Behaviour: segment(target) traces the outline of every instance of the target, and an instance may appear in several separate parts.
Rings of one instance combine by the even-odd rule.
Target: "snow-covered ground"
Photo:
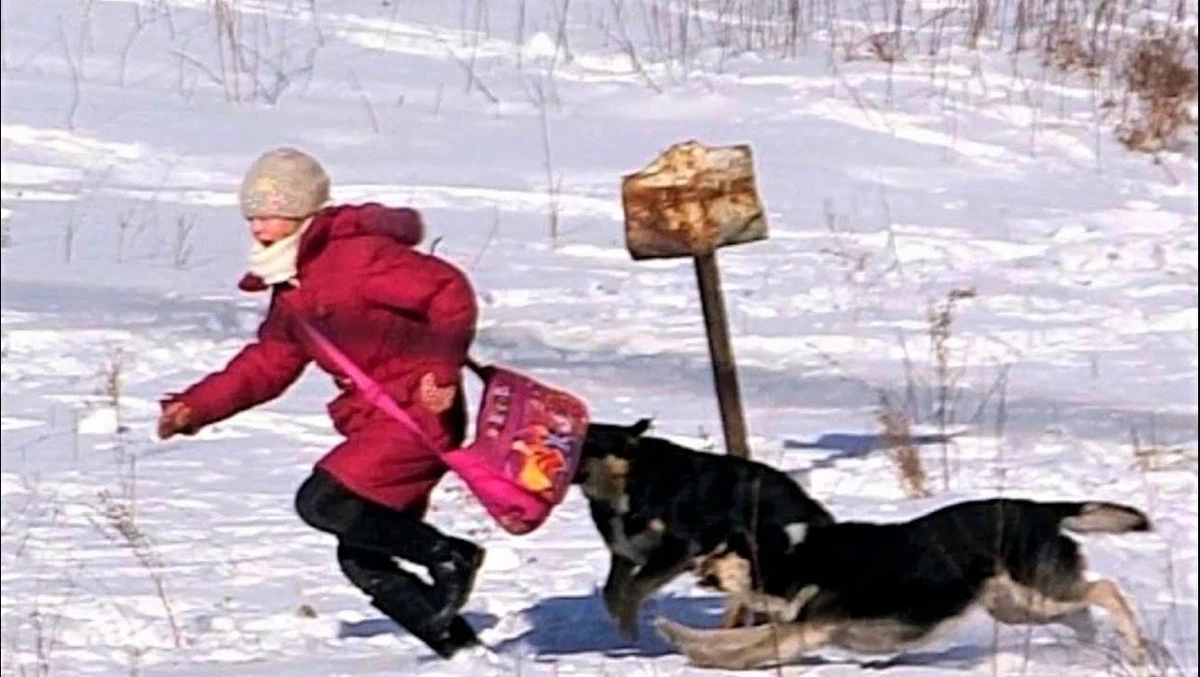
[[[314,371],[280,399],[177,443],[153,439],[158,397],[222,365],[253,332],[263,301],[236,292],[248,245],[232,193],[251,158],[273,144],[299,144],[324,160],[341,201],[378,200],[422,209],[440,253],[469,270],[483,301],[478,358],[504,362],[582,393],[599,421],[656,415],[660,432],[706,448],[722,444],[693,272],[687,260],[633,263],[624,249],[618,179],[678,140],[752,144],[772,237],[719,254],[755,457],[786,468],[809,468],[807,488],[842,518],[900,519],[961,498],[993,495],[1120,500],[1145,509],[1157,524],[1153,535],[1086,538],[1092,568],[1118,580],[1136,606],[1146,631],[1185,675],[1197,672],[1197,158],[1194,132],[1183,149],[1154,158],[1129,152],[1113,137],[1104,84],[999,50],[948,49],[883,65],[813,27],[791,57],[721,47],[712,8],[787,4],[603,1],[293,3],[16,0],[3,3],[2,144],[3,674],[298,675],[716,675],[686,666],[649,628],[652,614],[712,624],[720,605],[681,576],[647,609],[639,642],[619,639],[596,594],[608,557],[574,491],[540,531],[518,538],[498,530],[453,476],[439,487],[431,519],[442,528],[484,541],[491,553],[466,613],[500,657],[444,663],[372,610],[337,570],[330,538],[306,529],[292,512],[291,493],[335,437],[322,409],[333,387]],[[1056,628],[999,629],[979,615],[929,649],[883,661],[831,652],[788,675],[1089,675],[1125,669],[1106,652],[1113,631],[1104,623],[1103,647],[1084,647]],[[959,436],[921,450],[933,497],[906,499],[890,458],[877,448],[879,393],[907,406],[924,430],[940,429],[938,385],[950,381],[944,420]],[[976,292],[954,306],[943,379],[931,347],[929,317],[956,288]],[[871,22],[866,3],[849,3],[839,27]],[[749,40],[772,19],[739,18]],[[679,26],[699,28],[680,47]],[[240,58],[243,78],[224,76]]]

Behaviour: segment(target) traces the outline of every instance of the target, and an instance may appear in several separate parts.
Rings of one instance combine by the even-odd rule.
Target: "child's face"
[[[249,228],[252,235],[259,243],[268,246],[296,232],[303,220],[281,217],[254,217],[248,220]]]

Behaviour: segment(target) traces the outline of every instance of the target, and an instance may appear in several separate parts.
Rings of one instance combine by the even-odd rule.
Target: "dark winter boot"
[[[401,514],[373,518],[367,528],[349,532],[342,541],[357,547],[369,547],[380,542],[388,543],[390,555],[427,568],[433,583],[434,596],[431,600],[435,607],[430,623],[440,626],[447,624],[465,604],[473,588],[476,576],[484,561],[485,550],[472,542],[442,533],[430,524]],[[368,531],[373,528],[385,529],[389,532],[376,538],[354,539],[362,531]]]
[[[344,487],[329,473],[318,468],[297,492],[296,510],[304,521],[315,528],[339,536],[339,560],[343,553],[349,553],[351,568],[365,571],[364,566],[383,573],[396,569],[392,556],[427,568],[437,590],[427,601],[431,607],[429,624],[434,627],[446,627],[467,601],[484,558],[484,550],[471,542],[444,534],[417,516],[385,507],[360,498]],[[374,596],[363,583],[355,583]],[[354,580],[356,576],[347,569],[347,576]]]
[[[466,540],[447,536],[439,546],[434,549],[433,556],[427,564],[436,591],[440,597],[440,607],[431,620],[439,624],[449,622],[465,604],[473,588],[476,576],[484,561],[486,550]]]
[[[439,637],[426,643],[442,657],[448,659],[461,650],[477,646],[482,644],[474,630],[462,616],[454,616],[446,630]]]
[[[372,598],[372,606],[394,620],[443,658],[448,659],[460,650],[481,644],[474,630],[462,616],[455,616],[445,625],[436,625],[431,618],[411,618],[411,606],[392,597]]]
[[[338,549],[339,564],[350,581],[370,596],[372,605],[444,658],[449,658],[459,650],[479,643],[477,636],[465,619],[457,615],[447,620],[437,618],[438,594],[414,575],[400,569],[387,557],[341,545]]]

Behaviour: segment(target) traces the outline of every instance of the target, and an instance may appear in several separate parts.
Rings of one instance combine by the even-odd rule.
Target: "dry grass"
[[[882,428],[881,437],[889,456],[895,465],[899,476],[901,486],[908,498],[921,498],[930,496],[931,492],[928,487],[927,475],[922,464],[919,448],[913,441],[910,418],[903,408],[898,406],[887,394],[880,392],[877,418]]]
[[[4,540],[3,563],[7,572],[18,562],[30,575],[5,582],[6,596],[0,639],[0,674],[44,677],[61,673],[58,668],[66,610],[73,602],[79,590],[72,572],[66,571],[62,561],[72,559],[72,553],[61,553],[60,560],[52,564],[44,561],[37,554],[40,537],[34,529],[55,529],[65,518],[64,504],[57,491],[44,487],[39,476],[22,474],[18,477],[22,490],[13,496],[5,495],[2,534]],[[19,588],[22,592],[8,597]],[[15,496],[23,496],[19,503]]]
[[[116,493],[103,488],[97,493],[98,503],[96,509],[101,519],[91,521],[98,531],[111,540],[126,547],[147,573],[163,608],[176,649],[184,647],[184,638],[176,619],[166,585],[163,563],[151,539],[140,525],[137,498],[137,455],[128,449],[127,438],[128,429],[122,421],[123,398],[125,391],[125,372],[127,364],[123,351],[114,350],[101,371],[100,393],[114,412],[116,423],[114,438],[115,461],[118,468],[118,489]]]
[[[63,618],[62,609],[69,603],[65,598],[48,607],[44,607],[38,598],[27,613],[10,621],[14,627],[9,631],[9,623],[5,624],[6,633],[4,657],[0,664],[6,674],[43,677],[57,674],[55,656],[60,648]],[[69,583],[67,589],[72,589]]]
[[[952,472],[950,460],[951,428],[960,420],[959,411],[963,402],[965,368],[956,364],[964,358],[954,354],[954,323],[959,303],[977,297],[973,288],[954,288],[938,301],[928,305],[926,309],[927,334],[929,343],[928,368],[918,368],[914,363],[902,334],[899,339],[903,354],[904,384],[903,397],[880,392],[881,413],[877,415],[890,439],[912,437],[908,430],[912,424],[932,422],[936,425],[941,447],[941,469],[943,489],[949,489]],[[982,397],[971,420],[980,422],[989,403],[998,391],[1003,389],[1007,376],[1007,368],[1001,368],[988,391]],[[901,474],[924,478],[924,471],[917,473],[912,460],[903,460],[912,470]],[[1003,407],[1001,403],[997,408],[997,417],[1004,417]]]
[[[956,404],[959,398],[959,374],[952,370],[950,342],[953,334],[953,323],[957,306],[961,301],[976,298],[975,289],[952,289],[939,304],[931,305],[927,310],[930,344],[933,355],[933,365],[936,383],[936,406],[935,415],[942,438],[942,462],[944,488],[949,489],[950,466],[949,461],[949,445],[946,435],[949,425],[953,424],[956,418]]]
[[[1141,473],[1178,469],[1190,466],[1194,472],[1196,468],[1196,457],[1194,451],[1190,453],[1186,447],[1162,444],[1158,440],[1153,427],[1146,433],[1141,433],[1135,428],[1130,433],[1132,453],[1135,468]]]
[[[897,63],[915,61],[927,64],[934,88],[948,88],[953,64],[991,54],[1010,57],[1016,81],[1026,82],[1031,74],[1024,72],[1029,61],[1042,66],[1039,80],[1064,82],[1069,73],[1082,73],[1096,93],[1093,116],[1111,130],[1109,103],[1127,97],[1132,111],[1116,128],[1118,138],[1131,149],[1152,152],[1173,148],[1191,125],[1196,99],[1195,3],[1191,0],[1153,0],[1148,4],[1123,0],[952,0],[930,9],[926,3],[897,0],[806,1],[790,0],[609,0],[591,6],[590,21],[627,55],[634,71],[652,88],[661,92],[663,77],[675,83],[687,79],[696,66],[722,68],[728,59],[749,53],[764,59],[786,59],[824,49],[832,69],[841,61],[869,59],[889,65],[888,98],[892,96],[890,73]],[[1035,109],[1047,104],[1041,99],[1027,101]],[[698,56],[715,57],[704,63]]]
[[[101,490],[98,494],[100,512],[104,520],[103,526],[117,534],[115,539],[129,548],[136,560],[147,572],[154,586],[156,594],[163,607],[175,647],[184,648],[184,637],[175,617],[172,604],[166,588],[165,576],[162,571],[163,564],[152,541],[140,527],[131,501],[120,497],[116,497],[106,490]]]
[[[273,17],[270,12],[248,11],[242,8],[240,0],[214,0],[209,3],[214,52],[207,57],[176,48],[170,52],[179,62],[180,93],[190,97],[183,87],[185,65],[221,89],[227,103],[236,104],[253,102],[278,103],[283,94],[296,83],[312,76],[318,53],[324,43],[324,37],[315,12],[306,28],[312,40],[297,41],[287,18]]]
[[[1118,130],[1118,138],[1130,150],[1153,153],[1178,147],[1185,131],[1195,127],[1194,109],[1197,95],[1197,41],[1194,27],[1190,36],[1178,29],[1153,26],[1147,28],[1124,59],[1121,69],[1121,76],[1126,88],[1125,105],[1126,116]]]
[[[547,112],[548,100],[540,82],[534,84],[535,98],[538,105],[544,168],[546,176],[548,234],[552,249],[557,248],[560,230],[560,214],[559,197],[563,176],[555,171],[550,130]]]
[[[193,247],[191,243],[191,237],[197,222],[193,214],[181,214],[176,217],[173,242],[172,243],[172,264],[174,268],[179,269],[187,268],[193,252]]]
[[[111,352],[99,372],[101,383],[97,390],[96,394],[102,397],[105,405],[113,410],[115,424],[113,433],[119,436],[125,434],[127,430],[122,419],[122,399],[124,392],[124,371],[126,366],[124,353],[117,348]]]
[[[596,11],[595,23],[611,35],[618,32],[639,45],[643,61],[653,61],[685,71],[696,53],[717,48],[725,58],[751,52],[767,57],[793,58],[815,42],[846,58],[872,55],[886,62],[903,60],[910,55],[938,56],[951,49],[988,50],[1015,53],[1037,51],[1051,59],[1075,53],[1072,63],[1100,65],[1111,54],[1120,53],[1129,28],[1137,23],[1145,6],[1121,0],[954,0],[930,9],[924,3],[899,0],[859,0],[855,2],[801,2],[797,0],[723,0],[703,3],[692,0],[609,0],[606,11]],[[1171,19],[1182,24],[1189,10],[1179,3]]]

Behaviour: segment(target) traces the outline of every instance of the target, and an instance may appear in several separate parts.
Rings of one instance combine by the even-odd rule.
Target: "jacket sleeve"
[[[209,375],[173,399],[184,402],[191,410],[197,427],[220,421],[240,412],[279,396],[299,378],[310,359],[305,351],[292,338],[278,295],[274,294],[266,319],[259,327],[257,340],[244,347],[222,370]]]

